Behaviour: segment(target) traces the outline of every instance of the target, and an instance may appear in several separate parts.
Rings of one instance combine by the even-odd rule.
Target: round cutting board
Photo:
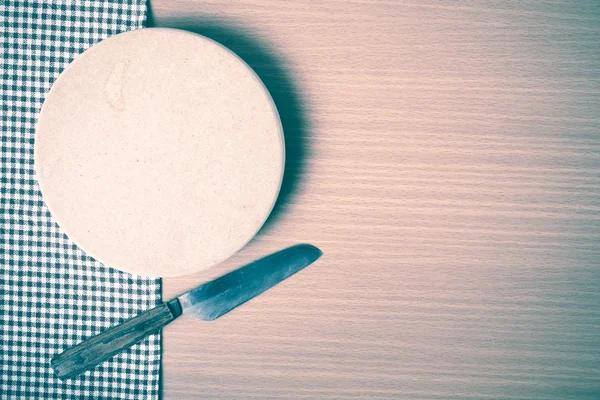
[[[269,93],[252,69],[229,50],[208,38],[181,30],[154,28],[128,32],[106,39],[78,56],[56,80],[43,105],[36,130],[35,167],[43,197],[51,213],[63,231],[89,255],[114,268],[143,276],[173,276],[191,273],[219,263],[243,247],[258,231],[271,211],[280,189],[284,166],[284,144],[280,119]]]

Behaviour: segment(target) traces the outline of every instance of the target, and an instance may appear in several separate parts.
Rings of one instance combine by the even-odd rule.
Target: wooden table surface
[[[272,220],[246,248],[225,264],[194,276],[164,279],[165,299],[253,259],[294,243],[309,242],[323,248],[323,259],[272,290],[212,324],[184,318],[164,330],[163,390],[165,399],[344,399],[533,398],[537,399],[598,398],[600,386],[600,4],[596,1],[475,2],[364,0],[295,1],[152,0],[152,24],[187,29],[209,36],[233,49],[253,67],[268,86],[282,115],[288,156],[283,193]]]

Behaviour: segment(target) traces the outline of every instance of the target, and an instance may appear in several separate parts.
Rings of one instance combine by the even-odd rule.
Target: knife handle
[[[125,349],[139,342],[147,336],[156,332],[182,314],[182,310],[179,300],[175,298],[135,317],[121,324],[111,328],[65,351],[51,360],[51,366],[58,377],[62,380],[69,379],[92,368]]]

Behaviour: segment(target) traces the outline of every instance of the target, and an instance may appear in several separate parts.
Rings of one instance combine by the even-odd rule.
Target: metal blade
[[[302,244],[285,249],[249,264],[212,281],[204,284],[178,297],[183,309],[183,313],[192,315],[203,320],[211,321],[219,317],[279,283],[317,260],[323,254],[318,248],[306,244]]]

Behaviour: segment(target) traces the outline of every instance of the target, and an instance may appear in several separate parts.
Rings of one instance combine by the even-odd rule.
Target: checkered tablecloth
[[[76,56],[95,43],[120,32],[144,27],[146,13],[145,1],[48,1],[38,2],[0,0],[1,43],[2,57],[0,61],[1,86],[0,263],[0,399],[158,399],[160,356],[160,336],[155,335],[94,369],[74,379],[62,382],[53,375],[48,363],[54,355],[86,338],[156,305],[160,299],[160,280],[135,277],[112,269],[97,262],[83,253],[60,231],[45,206],[36,182],[33,163],[34,130],[38,113],[46,94],[59,74]]]

